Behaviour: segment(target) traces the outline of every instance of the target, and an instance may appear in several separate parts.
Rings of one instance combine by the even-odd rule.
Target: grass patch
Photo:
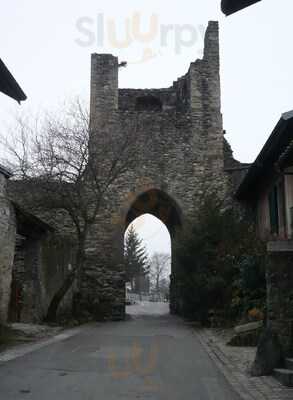
[[[27,342],[28,340],[22,336],[19,336],[15,331],[10,328],[6,326],[0,325],[0,351],[2,351],[11,346],[22,343]]]

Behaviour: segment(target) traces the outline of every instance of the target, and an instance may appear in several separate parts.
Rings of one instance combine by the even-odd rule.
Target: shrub
[[[183,316],[199,320],[204,324],[208,322],[210,313],[221,315],[227,320],[241,319],[246,312],[254,307],[263,308],[265,293],[264,253],[264,246],[256,237],[253,224],[249,220],[242,217],[231,209],[224,210],[220,201],[214,196],[210,196],[203,201],[198,213],[176,237],[174,248],[174,272],[178,286],[179,296],[181,300],[181,307],[179,311]]]

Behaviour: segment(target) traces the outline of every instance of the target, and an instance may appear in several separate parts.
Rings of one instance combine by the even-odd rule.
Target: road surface
[[[168,315],[168,304],[144,303],[140,305],[127,307],[133,317],[125,322],[97,323],[79,328],[76,333],[68,337],[62,335],[54,341],[45,344],[39,348],[9,361],[0,361],[0,400],[30,399],[35,400],[110,400],[124,399],[173,400],[240,400],[206,353],[191,330],[181,319]]]

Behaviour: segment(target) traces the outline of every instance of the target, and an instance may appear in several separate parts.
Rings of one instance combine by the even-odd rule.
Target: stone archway
[[[165,192],[159,189],[150,189],[137,196],[131,205],[127,213],[125,221],[125,229],[127,229],[128,225],[134,221],[135,219],[144,214],[150,214],[156,217],[164,224],[165,224],[170,234],[171,238],[175,236],[176,231],[182,224],[182,213],[178,204]]]
[[[159,189],[151,188],[139,194],[131,204],[126,215],[125,222],[125,232],[131,223],[139,217],[145,214],[150,214],[157,218],[165,225],[170,235],[171,243],[171,255],[172,253],[172,247],[176,234],[183,224],[183,215],[179,206],[173,198],[164,191]],[[174,280],[172,270],[172,262],[171,264],[170,291],[170,308],[171,312],[176,308],[175,304],[177,300],[175,291],[176,283]]]
[[[130,252],[134,248],[131,246],[132,240],[129,244],[129,235],[132,235],[134,231],[141,243],[148,261],[149,273],[140,277],[130,276],[126,274],[126,305],[132,305],[131,302],[136,300],[160,302],[169,300],[171,265],[172,256],[171,245],[172,240],[168,229],[162,221],[153,215],[146,213],[138,217],[129,224],[124,235],[124,258],[127,251],[127,245]]]
[[[125,314],[125,289],[123,273],[123,244],[125,229],[135,218],[144,213],[149,213],[159,218],[167,227],[172,238],[186,218],[194,215],[199,206],[201,197],[207,193],[215,193],[222,198],[230,195],[229,175],[225,169],[226,154],[221,112],[218,23],[210,22],[206,32],[204,54],[203,58],[191,63],[188,71],[168,88],[154,89],[119,89],[118,83],[119,59],[111,54],[93,54],[91,76],[91,107],[90,111],[91,131],[90,150],[94,155],[96,146],[103,143],[105,135],[121,135],[121,126],[126,133],[135,127],[137,156],[137,163],[115,183],[115,189],[105,200],[103,209],[97,217],[88,237],[86,252],[86,262],[78,283],[80,294],[80,307],[87,315],[121,319]],[[232,159],[232,153],[228,150],[228,156]]]

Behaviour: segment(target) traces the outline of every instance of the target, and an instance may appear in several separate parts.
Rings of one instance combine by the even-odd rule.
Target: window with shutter
[[[278,193],[277,186],[274,186],[274,187],[269,196],[269,201],[270,219],[271,233],[274,234],[279,234],[279,219],[278,200]]]

